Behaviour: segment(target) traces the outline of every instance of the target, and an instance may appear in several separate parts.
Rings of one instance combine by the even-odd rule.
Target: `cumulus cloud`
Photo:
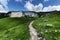
[[[30,1],[27,1],[25,5],[23,6],[30,11],[34,11],[38,12],[43,11],[44,12],[57,10],[58,11],[60,11],[60,5],[52,6],[44,7],[43,9],[43,5],[44,4],[40,3],[37,5],[32,4]]]
[[[37,12],[44,11],[44,12],[57,10],[58,11],[60,11],[60,5],[52,6],[48,6],[43,8],[43,4],[41,3],[40,3],[37,5],[32,4],[31,2],[36,0],[27,0],[29,1],[24,1],[27,3],[23,6],[30,11],[36,11]],[[16,1],[20,2],[18,1],[22,2],[24,0],[16,0]],[[44,0],[45,2],[50,0]]]
[[[5,10],[1,4],[0,7],[0,12],[3,11],[1,12],[5,11]]]
[[[26,8],[30,11],[37,11],[37,12],[42,10],[43,6],[40,2],[38,5],[35,5],[33,4],[29,1],[28,0],[24,6]]]
[[[57,6],[52,6],[44,7],[42,11],[46,11],[44,12],[49,11],[54,11],[55,10],[60,11],[60,5],[55,5]]]
[[[8,11],[8,5],[7,7],[8,3],[9,0],[0,0],[0,12],[2,12],[6,11],[4,12]]]

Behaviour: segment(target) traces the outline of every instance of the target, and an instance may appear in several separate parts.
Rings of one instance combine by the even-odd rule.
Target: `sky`
[[[38,12],[43,11],[44,12],[58,10],[56,11],[60,11],[60,0],[0,0],[0,12],[15,11],[34,11]]]

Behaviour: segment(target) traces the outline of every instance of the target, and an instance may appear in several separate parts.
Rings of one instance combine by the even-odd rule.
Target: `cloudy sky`
[[[52,11],[56,10],[59,11],[60,9],[60,0],[0,0],[0,12],[11,11],[37,11],[35,12],[42,11]]]

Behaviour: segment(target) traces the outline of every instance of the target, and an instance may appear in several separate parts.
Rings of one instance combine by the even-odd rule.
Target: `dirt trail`
[[[33,21],[29,24],[30,36],[31,37],[30,40],[38,40],[37,32],[36,29],[34,29],[32,25],[34,21]]]

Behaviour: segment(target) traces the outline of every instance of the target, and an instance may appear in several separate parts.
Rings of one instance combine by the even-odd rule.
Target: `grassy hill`
[[[36,20],[35,21],[33,24],[34,28],[36,28],[38,31],[38,33],[42,34],[43,38],[44,36],[46,40],[60,40],[60,12],[51,12],[53,13],[49,13],[51,14],[42,18],[39,18]]]
[[[25,17],[17,18],[12,18],[6,17],[8,18],[4,18],[0,19],[0,40],[29,40],[29,38],[30,38],[28,24],[29,26],[30,21],[31,21],[35,18],[31,19],[33,18],[23,18]]]

